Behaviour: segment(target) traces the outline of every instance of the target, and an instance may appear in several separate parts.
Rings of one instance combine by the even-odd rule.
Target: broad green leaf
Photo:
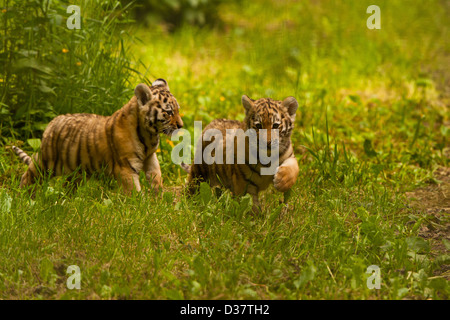
[[[353,102],[360,104],[361,102],[361,100],[360,96],[356,95],[349,95],[350,100]]]
[[[374,150],[372,145],[372,141],[368,139],[365,139],[364,144],[364,150],[367,156],[372,157],[376,156],[377,154],[375,150]]]
[[[414,251],[416,252],[423,251],[427,251],[431,248],[430,247],[429,243],[422,238],[420,237],[410,237],[405,240],[407,244],[409,249]]]
[[[45,130],[48,125],[48,123],[37,122],[39,123],[34,123],[33,126],[36,130],[45,131]],[[38,138],[37,140],[39,140]]]
[[[12,200],[11,196],[9,196],[9,194],[5,192],[1,192],[0,195],[0,212],[2,213],[6,213],[10,212],[11,208]]]
[[[18,60],[14,62],[14,68],[19,69],[28,68],[36,70],[46,74],[53,74],[53,70],[49,67],[45,66],[40,62],[33,58],[24,58]]]
[[[55,91],[51,88],[47,86],[43,85],[39,85],[41,86],[38,86],[38,88],[41,92],[46,93],[50,93],[56,96],[56,95]]]
[[[317,271],[316,267],[312,264],[309,264],[301,273],[298,279],[294,281],[294,285],[297,289],[303,286],[308,282],[312,281],[314,279],[316,271]]]
[[[36,151],[40,148],[41,144],[41,140],[39,139],[28,139],[27,142],[33,149],[35,151]]]
[[[211,189],[208,183],[204,182],[203,181],[200,185],[200,196],[202,200],[203,203],[206,204],[211,200],[212,194]]]

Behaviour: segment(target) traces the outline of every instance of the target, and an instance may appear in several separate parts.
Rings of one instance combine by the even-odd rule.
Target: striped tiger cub
[[[124,191],[129,195],[133,189],[140,191],[139,172],[143,169],[147,179],[156,190],[163,186],[160,167],[156,154],[159,143],[159,134],[163,133],[169,136],[184,125],[179,113],[179,106],[176,99],[170,92],[166,80],[158,79],[150,86],[141,83],[135,87],[135,94],[127,104],[110,116],[103,116],[92,114],[71,114],[61,115],[52,120],[44,131],[40,151],[31,158],[20,148],[13,146],[15,153],[28,165],[28,169],[21,178],[20,187],[24,187],[34,184],[41,173],[46,173],[52,176],[59,176],[75,171],[78,167],[89,175],[103,168],[121,182]]]
[[[183,169],[188,172],[187,186],[190,193],[194,193],[198,187],[200,181],[207,181],[211,187],[222,186],[230,190],[235,195],[250,194],[253,198],[253,210],[257,212],[260,208],[258,194],[273,184],[276,190],[283,192],[289,191],[296,181],[299,171],[298,163],[294,155],[291,138],[298,103],[295,98],[289,97],[282,101],[276,101],[269,98],[254,100],[244,95],[241,100],[245,110],[245,118],[243,122],[224,119],[217,119],[213,121],[203,130],[201,139],[196,150],[196,160],[199,152],[204,158],[204,152],[215,139],[209,137],[205,139],[205,133],[211,130],[222,133],[223,141],[219,141],[219,146],[223,149],[222,156],[215,150],[215,156],[223,157],[221,161],[214,160],[212,164],[208,164],[204,160],[199,165],[198,161],[191,165],[182,164]],[[253,129],[256,135],[256,146],[254,142],[253,150],[261,151],[263,144],[267,144],[267,154],[271,151],[273,146],[278,148],[278,157],[273,174],[261,174],[261,169],[269,165],[264,164],[258,159],[251,163],[249,156],[252,144],[249,136],[245,137],[244,149],[245,153],[245,159],[241,158],[241,162],[237,157],[239,153],[238,149],[237,137],[227,138],[227,130],[240,129],[245,133],[249,129]],[[233,162],[225,159],[234,147],[234,151],[230,157],[234,157]],[[260,131],[266,135],[260,140]],[[285,193],[285,203],[288,195]],[[230,150],[226,148],[231,145]]]

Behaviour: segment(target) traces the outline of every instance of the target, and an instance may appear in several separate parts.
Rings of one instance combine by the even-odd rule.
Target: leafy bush
[[[0,46],[0,91],[0,131],[2,136],[11,136],[22,140],[34,136],[40,136],[48,122],[55,116],[62,113],[94,112],[107,115],[120,107],[130,96],[133,85],[128,83],[133,72],[129,49],[123,40],[131,37],[123,29],[123,25],[128,22],[127,18],[129,8],[114,0],[102,1],[79,1],[75,4],[81,8],[81,29],[68,29],[66,21],[73,14],[66,12],[67,6],[75,3],[67,3],[63,1],[47,1],[43,0],[27,1],[14,0],[5,2],[5,7],[1,8],[0,31],[3,37]]]
[[[220,5],[226,1],[222,0],[146,0],[144,1],[140,1],[138,6],[135,7],[135,16],[137,21],[148,23],[159,23],[163,22],[167,24],[169,29],[174,29],[187,23],[188,24],[203,26],[207,25],[212,26],[220,25],[221,21],[219,15]],[[125,3],[129,3],[131,0],[121,0]]]

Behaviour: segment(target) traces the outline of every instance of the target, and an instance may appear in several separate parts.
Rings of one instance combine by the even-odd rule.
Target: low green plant
[[[89,113],[110,114],[122,106],[132,94],[130,80],[134,74],[129,44],[132,40],[131,34],[126,31],[125,24],[131,22],[125,18],[130,7],[121,5],[119,1],[77,1],[69,3],[65,1],[8,1],[4,0],[1,15],[0,32],[3,36],[0,45],[0,62],[3,67],[0,71],[0,102],[1,136],[22,140],[33,137],[40,137],[48,122],[58,114],[85,112]],[[79,5],[81,12],[81,29],[68,29],[66,22],[72,13],[67,13],[66,9],[69,4]]]
[[[147,0],[136,2],[134,13],[136,20],[147,25],[153,25],[156,23],[162,23],[170,30],[175,30],[187,24],[201,26],[206,26],[213,27],[222,26],[223,22],[220,15],[221,5],[226,2],[230,3],[230,1],[218,0]],[[131,0],[122,0],[122,3],[129,4]],[[241,0],[232,0],[236,3],[241,3]]]

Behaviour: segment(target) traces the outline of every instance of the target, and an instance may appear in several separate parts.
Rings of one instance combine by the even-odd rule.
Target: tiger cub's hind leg
[[[29,166],[25,173],[22,175],[19,187],[22,189],[27,189],[27,191],[31,198],[34,199],[36,195],[36,189],[35,187],[37,183],[40,183],[41,179],[41,178],[38,171],[37,170],[34,162],[31,162]]]
[[[32,168],[30,167],[35,165],[33,164],[30,165],[30,166],[24,174],[22,175],[20,183],[20,188],[26,188],[36,183],[37,179],[37,175],[35,172],[35,168]]]

